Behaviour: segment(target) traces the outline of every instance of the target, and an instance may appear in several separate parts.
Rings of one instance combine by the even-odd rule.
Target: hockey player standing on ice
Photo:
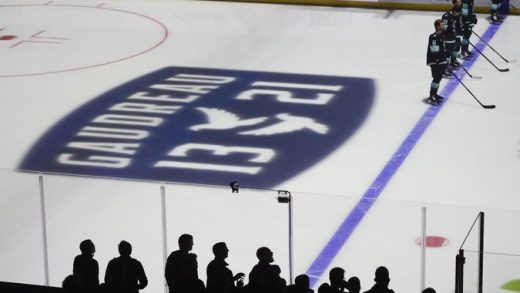
[[[490,20],[494,23],[498,23],[503,19],[499,16],[499,12],[502,4],[502,0],[492,0],[491,7],[491,16]]]
[[[445,28],[443,20],[438,19],[434,21],[435,32],[429,36],[428,46],[427,51],[427,65],[431,67],[431,71],[433,80],[432,80],[430,88],[430,94],[427,102],[431,104],[439,104],[444,98],[436,94],[440,85],[440,82],[447,66],[446,54],[444,38],[444,32]]]
[[[453,66],[457,68],[461,66],[457,59],[458,58],[460,57],[462,37],[463,37],[463,26],[461,10],[462,10],[462,0],[452,0],[453,6],[452,10],[456,12],[454,21],[454,25],[453,23],[455,29],[456,39],[454,50],[452,56],[454,56],[451,61]]]
[[[462,56],[464,59],[471,58],[474,54],[469,51],[469,40],[472,34],[472,29],[477,23],[477,17],[473,12],[474,0],[462,0],[461,11],[461,17],[463,28],[463,32],[461,44]]]
[[[445,30],[444,31],[444,40],[446,51],[446,56],[445,56],[448,61],[448,65],[447,69],[445,73],[446,76],[451,76],[452,74],[451,67],[459,67],[455,62],[457,55],[455,51],[456,41],[457,37],[456,36],[456,31],[455,27],[456,23],[456,19],[460,14],[454,6],[453,8],[448,11],[442,16],[442,20],[444,23]],[[454,2],[461,1],[459,0],[454,0]]]

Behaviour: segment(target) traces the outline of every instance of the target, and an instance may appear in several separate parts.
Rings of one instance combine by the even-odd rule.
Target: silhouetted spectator
[[[347,286],[349,293],[359,293],[361,289],[360,280],[356,277],[351,277],[347,282]]]
[[[76,256],[73,263],[73,274],[78,276],[82,285],[83,291],[88,293],[97,292],[99,288],[99,269],[98,262],[93,258],[95,251],[95,246],[91,240],[88,239],[81,242],[79,247],[80,247],[81,254]]]
[[[427,288],[423,290],[422,293],[436,293],[436,291],[432,288]]]
[[[62,288],[65,293],[80,293],[85,292],[83,289],[81,279],[82,278],[78,275],[69,275],[63,280],[62,284]]]
[[[311,289],[310,288],[310,282],[309,277],[305,274],[301,274],[303,275],[298,275],[295,279],[295,284],[287,286],[286,292],[289,293],[312,293],[315,291]]]
[[[277,288],[281,289],[280,290],[276,292],[285,292],[285,289],[287,284],[286,280],[281,277],[281,268],[277,265],[272,265],[273,268],[275,272],[276,278],[275,282],[277,283],[276,289]]]
[[[345,272],[343,268],[338,267],[334,267],[336,268],[331,269],[329,273],[329,276],[330,284],[326,283],[322,284],[318,289],[318,293],[327,293],[346,292],[344,291],[347,287],[347,283],[344,279]]]
[[[208,293],[226,293],[237,292],[239,288],[243,287],[243,283],[244,273],[240,273],[233,275],[232,271],[227,267],[228,265],[225,260],[228,256],[229,250],[224,242],[219,242],[214,245],[212,249],[215,257],[207,266],[207,282],[206,284]]]
[[[143,266],[139,261],[130,257],[132,250],[131,244],[124,240],[117,246],[121,257],[114,258],[109,262],[106,270],[105,279],[106,287],[110,293],[138,293],[139,290],[143,289],[147,286],[148,282]]]
[[[280,285],[279,277],[275,269],[271,264],[274,260],[272,251],[266,247],[262,247],[257,250],[256,254],[259,261],[257,265],[255,265],[249,275],[249,279],[248,290],[252,293],[264,293],[279,292],[285,290]]]
[[[369,290],[364,293],[394,293],[394,291],[388,288],[388,285],[390,281],[389,274],[389,272],[387,268],[383,266],[376,268],[375,275],[375,285]]]
[[[179,250],[172,252],[168,257],[165,269],[165,276],[169,289],[170,293],[192,293],[205,292],[205,288],[203,282],[198,279],[198,266],[196,254],[190,253],[193,247],[193,237],[188,234],[182,234],[178,240]]]

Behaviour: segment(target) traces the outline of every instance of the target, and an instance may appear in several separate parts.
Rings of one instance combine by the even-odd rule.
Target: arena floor
[[[212,257],[211,244],[221,241],[228,242],[230,269],[247,273],[256,262],[254,254],[259,246],[270,246],[285,278],[289,278],[288,245],[288,205],[277,203],[278,190],[289,190],[293,198],[294,274],[308,273],[316,285],[326,280],[330,267],[345,267],[347,276],[359,276],[363,292],[372,286],[373,272],[380,264],[389,267],[392,287],[396,292],[412,292],[421,288],[421,209],[427,207],[427,233],[432,240],[426,253],[426,285],[445,293],[454,290],[454,258],[479,210],[486,212],[486,251],[496,253],[486,259],[484,288],[498,292],[503,284],[519,278],[520,253],[518,236],[520,176],[520,63],[514,62],[520,55],[519,16],[507,17],[501,25],[491,25],[482,14],[474,31],[510,62],[502,59],[474,35],[471,40],[502,72],[480,56],[463,64],[475,79],[461,71],[457,74],[482,104],[496,105],[496,109],[484,109],[456,79],[442,80],[440,92],[448,100],[439,108],[425,104],[431,78],[425,62],[427,39],[441,13],[300,6],[246,4],[198,1],[144,1],[0,0],[0,133],[3,137],[0,155],[0,281],[45,284],[40,198],[44,198],[50,286],[58,286],[71,269],[80,241],[89,238],[96,244],[102,279],[107,262],[117,254],[116,244],[124,238],[134,245],[133,256],[143,263],[151,284],[141,292],[162,292],[164,250],[173,251],[180,233],[193,233],[201,278],[205,281],[205,267]],[[464,249],[475,250],[475,233],[471,233]],[[240,193],[231,193],[228,184],[233,181],[241,183]]]

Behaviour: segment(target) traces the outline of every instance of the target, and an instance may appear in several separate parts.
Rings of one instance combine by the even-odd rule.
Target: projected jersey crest
[[[113,177],[222,185],[237,179],[241,184],[265,187],[275,186],[309,168],[338,148],[359,128],[369,112],[374,98],[375,90],[373,80],[364,78],[196,68],[168,67],[136,79],[107,92],[82,106],[64,118],[38,140],[20,165],[19,169]]]

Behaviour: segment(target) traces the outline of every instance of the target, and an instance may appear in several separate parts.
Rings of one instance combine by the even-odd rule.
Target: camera
[[[239,185],[238,181],[234,181],[230,183],[230,188],[231,186],[232,193],[239,193]]]

